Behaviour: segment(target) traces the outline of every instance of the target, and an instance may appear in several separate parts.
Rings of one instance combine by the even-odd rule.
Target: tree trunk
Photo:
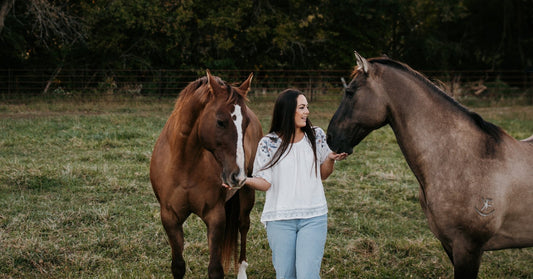
[[[4,26],[5,19],[13,6],[15,0],[2,0],[0,8],[0,35],[2,31]]]

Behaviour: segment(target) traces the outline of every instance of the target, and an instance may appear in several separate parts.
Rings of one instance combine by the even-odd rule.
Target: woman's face
[[[296,128],[302,128],[306,126],[306,121],[309,114],[308,105],[308,103],[304,95],[299,95],[297,98],[297,105],[295,115],[295,124]]]

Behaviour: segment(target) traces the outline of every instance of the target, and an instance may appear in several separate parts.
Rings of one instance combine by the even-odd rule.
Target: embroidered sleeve
[[[322,164],[327,158],[328,154],[332,152],[332,151],[329,147],[326,140],[326,135],[324,131],[319,127],[315,127],[316,140],[317,156],[320,164]]]
[[[262,138],[259,143],[258,146],[255,158],[253,176],[256,177],[260,177],[271,183],[272,179],[272,168],[264,169],[265,166],[269,163],[277,149],[280,145],[280,139],[269,135]]]

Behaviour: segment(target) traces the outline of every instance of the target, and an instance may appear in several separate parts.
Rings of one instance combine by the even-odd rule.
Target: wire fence
[[[0,97],[4,100],[38,96],[49,96],[99,94],[118,94],[138,96],[175,97],[189,83],[206,74],[204,70],[171,70],[167,69],[149,70],[118,70],[66,69],[59,68],[55,69],[0,69]],[[467,95],[491,98],[506,98],[523,97],[533,104],[533,71],[438,71],[420,71],[454,97],[469,96]],[[342,89],[341,77],[350,80],[351,70],[261,70],[212,70],[213,74],[230,83],[239,83],[245,80],[250,73],[254,73],[251,94],[259,95],[276,93],[290,87],[302,90],[313,100],[316,96],[339,93]]]

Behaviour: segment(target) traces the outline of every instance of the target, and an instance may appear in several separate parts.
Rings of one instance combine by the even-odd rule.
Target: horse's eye
[[[225,128],[226,126],[226,122],[222,120],[217,120],[217,126],[221,128]]]

